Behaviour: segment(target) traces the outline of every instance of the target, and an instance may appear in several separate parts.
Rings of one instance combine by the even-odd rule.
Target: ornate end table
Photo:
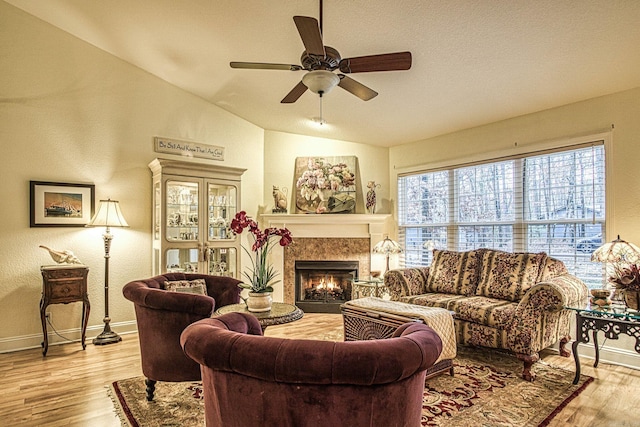
[[[603,331],[606,339],[618,339],[621,333],[636,338],[635,351],[640,353],[640,312],[626,308],[624,305],[618,305],[614,304],[607,307],[588,306],[584,307],[565,307],[576,312],[576,339],[572,345],[572,349],[576,367],[576,373],[573,384],[577,384],[580,376],[580,362],[578,354],[578,345],[581,343],[589,343],[590,339],[589,332],[592,331],[592,339],[594,344],[595,354],[594,368],[597,367],[599,362],[599,350],[597,336],[597,331]]]
[[[352,299],[356,299],[366,297],[381,297],[389,292],[382,278],[371,278],[370,280],[358,279],[352,280]]]
[[[239,312],[252,314],[258,319],[263,331],[269,326],[289,323],[301,319],[305,313],[299,308],[292,304],[273,302],[271,310],[266,312],[249,312],[245,303],[241,303],[224,306],[214,312],[217,315],[233,312]]]
[[[51,304],[67,304],[73,302],[82,302],[83,306],[82,310],[81,329],[81,343],[83,351],[86,347],[85,341],[86,335],[86,331],[90,310],[90,305],[87,288],[87,278],[89,270],[87,266],[75,264],[65,265],[42,266],[41,271],[43,282],[42,294],[40,304],[40,314],[43,333],[42,352],[43,356],[46,356],[48,349],[48,336],[46,314],[47,307]]]

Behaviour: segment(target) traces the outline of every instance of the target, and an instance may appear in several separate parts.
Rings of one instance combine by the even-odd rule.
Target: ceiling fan
[[[368,72],[406,70],[411,69],[412,57],[409,51],[348,58],[342,58],[335,48],[324,45],[322,35],[322,20],[323,8],[320,0],[320,22],[313,17],[295,16],[293,18],[305,48],[301,57],[301,65],[270,63],[244,62],[230,62],[231,68],[301,71],[307,71],[300,82],[282,99],[281,103],[295,103],[308,89],[322,97],[337,85],[361,99],[367,101],[377,96],[377,92],[349,77],[345,74]],[[335,70],[341,71],[336,75]]]

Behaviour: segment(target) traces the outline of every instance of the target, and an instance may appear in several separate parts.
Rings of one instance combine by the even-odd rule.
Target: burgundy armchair
[[[442,341],[429,326],[414,322],[401,325],[391,339],[341,342],[264,337],[256,317],[243,313],[229,313],[222,316],[199,321],[187,327],[181,336],[181,343],[186,354],[202,365],[206,425],[232,427],[261,426],[295,427],[335,426],[366,427],[375,426],[420,426],[426,369],[434,364],[442,350]]]
[[[196,321],[210,317],[219,307],[240,302],[241,289],[237,286],[240,281],[232,278],[198,274],[167,273],[148,279],[133,281],[124,286],[123,293],[126,298],[134,303],[137,322],[141,356],[142,371],[145,377],[147,400],[153,400],[156,381],[176,382],[185,381],[197,381],[201,379],[200,366],[184,354],[180,345],[180,335],[185,327]],[[179,292],[170,292],[163,289],[166,281],[205,279],[208,296]]]

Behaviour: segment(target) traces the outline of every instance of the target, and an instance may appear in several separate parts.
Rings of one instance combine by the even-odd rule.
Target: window
[[[400,240],[405,250],[402,261],[406,267],[430,265],[431,249],[468,250],[476,248],[489,248],[517,252],[544,252],[564,262],[569,271],[594,287],[602,287],[603,265],[590,262],[591,253],[603,243],[605,224],[605,194],[604,149],[603,140],[559,151],[538,153],[496,161],[398,176],[398,205]]]

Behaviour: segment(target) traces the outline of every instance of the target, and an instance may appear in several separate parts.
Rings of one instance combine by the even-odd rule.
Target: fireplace
[[[384,270],[384,260],[382,255],[371,255],[372,246],[386,235],[392,222],[391,215],[381,214],[264,214],[260,216],[264,227],[288,228],[293,236],[293,243],[282,250],[275,250],[271,253],[273,264],[281,279],[281,286],[275,286],[274,301],[281,301],[291,304],[296,304],[296,278],[295,263],[299,261],[357,261],[358,277],[368,277],[371,270]]]
[[[332,261],[323,260],[319,261],[295,261],[295,304],[305,312],[334,313],[340,313],[340,305],[351,299],[352,281],[358,278],[359,261]]]

